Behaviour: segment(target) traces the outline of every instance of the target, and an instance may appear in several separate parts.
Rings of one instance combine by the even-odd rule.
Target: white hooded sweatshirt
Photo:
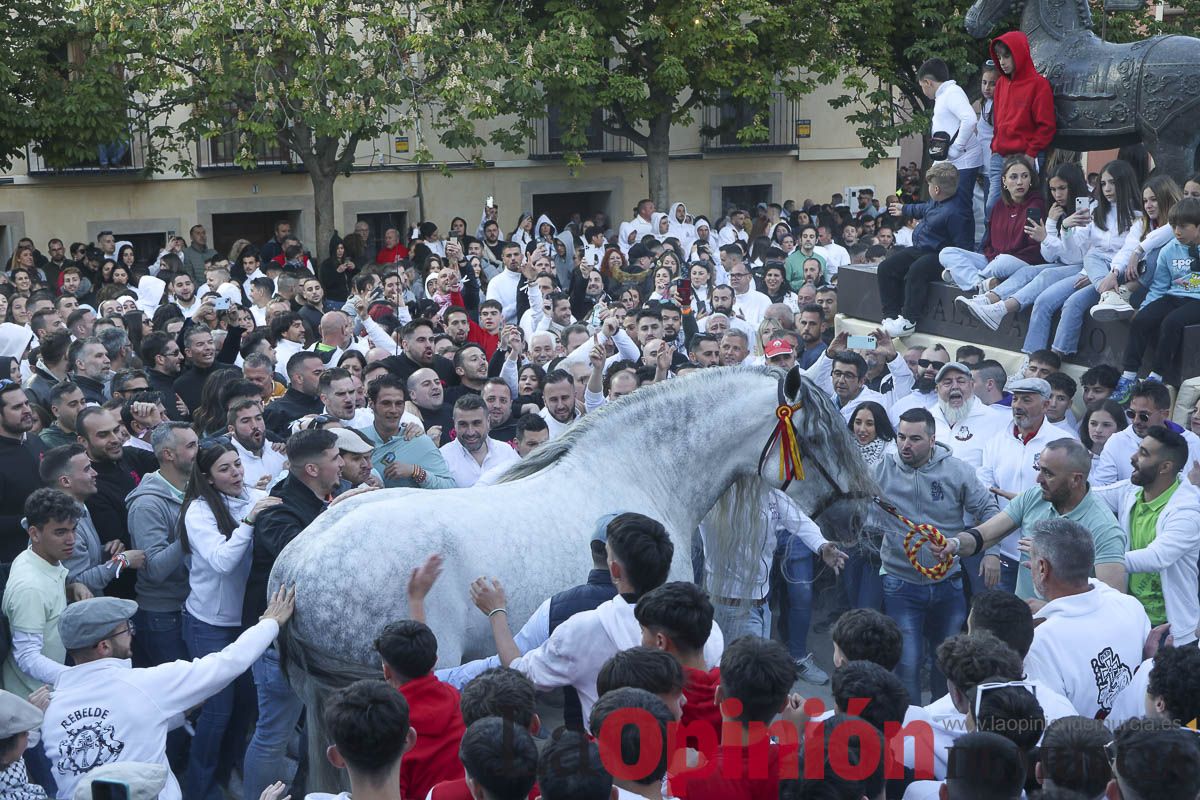
[[[166,749],[167,733],[186,711],[216,694],[247,669],[265,652],[280,631],[277,622],[269,618],[248,629],[226,648],[193,661],[174,661],[150,668],[133,669],[129,660],[107,658],[66,669],[57,682],[43,721],[43,741],[58,788],[58,798],[70,800],[81,777],[96,767],[115,762],[157,763],[169,770]],[[160,800],[181,800],[181,789],[174,775],[169,775],[167,784],[159,796]]]
[[[1052,600],[1033,616],[1043,621],[1036,628],[1033,642],[1024,662],[1028,677],[1042,682],[1068,699],[1081,716],[1095,717],[1099,711],[1109,712],[1117,695],[1131,682],[1135,670],[1142,659],[1142,649],[1151,628],[1146,612],[1137,598],[1117,591],[1092,577],[1089,591]]]
[[[687,255],[696,239],[695,225],[688,221],[688,212],[685,204],[678,202],[671,205],[668,213],[669,225],[669,235],[679,240],[682,252]],[[677,218],[678,208],[683,208],[685,221],[680,223]]]
[[[618,595],[593,610],[577,613],[558,626],[545,643],[514,660],[509,666],[527,675],[540,691],[569,685],[578,692],[584,721],[588,719],[592,708],[597,701],[596,679],[603,664],[615,653],[641,645],[641,628],[634,615],[634,606]],[[704,651],[706,664],[709,670],[719,665],[724,646],[723,634],[715,621]]]

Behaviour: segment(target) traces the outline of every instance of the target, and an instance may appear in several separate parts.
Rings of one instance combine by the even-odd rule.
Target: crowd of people
[[[294,609],[294,588],[268,596],[269,574],[282,549],[330,505],[372,489],[481,487],[603,405],[700,369],[757,365],[802,371],[835,402],[885,500],[853,537],[824,531],[782,490],[762,494],[762,556],[754,566],[715,564],[706,546],[721,520],[710,516],[695,534],[696,583],[666,582],[673,549],[661,523],[636,513],[576,522],[594,530],[588,581],[553,596],[516,635],[508,626],[503,586],[483,577],[468,588],[494,633],[498,656],[440,671],[423,600],[443,568],[438,556],[408,575],[408,618],[379,621],[380,675],[338,690],[324,710],[331,760],[362,798],[594,798],[1193,798],[1200,794],[1200,741],[1184,725],[1200,716],[1200,415],[1189,405],[1172,421],[1183,326],[1200,320],[1200,179],[1142,178],[1122,159],[1087,177],[1071,162],[1048,165],[1044,95],[1021,34],[1003,35],[983,70],[984,108],[976,113],[939,60],[921,66],[921,86],[936,104],[927,202],[919,202],[917,165],[902,168],[903,194],[727,209],[715,222],[677,202],[664,213],[644,199],[628,221],[516,217],[510,230],[489,200],[472,231],[464,217],[373,237],[364,222],[313,258],[282,220],[269,240],[216,253],[199,224],[143,264],[131,244],[102,231],[93,243],[19,242],[0,289],[0,560],[6,565],[0,795],[21,800],[96,796],[98,782],[147,798],[277,800],[304,780],[293,773],[302,703],[289,687],[276,637]],[[1033,306],[1024,364],[1013,374],[979,346],[896,347],[919,324],[932,281],[957,283],[964,310],[996,330],[1008,314]],[[885,320],[865,343],[836,330],[838,268],[876,263]],[[1100,321],[1133,316],[1124,361],[1071,376],[1062,370],[1087,312]],[[808,648],[817,580],[838,597],[831,676]],[[538,746],[537,691],[565,688],[564,729]],[[796,681],[831,685],[837,709],[819,710],[791,691]],[[988,213],[979,242],[971,199],[977,189]],[[677,753],[661,746],[679,723],[689,731]]]

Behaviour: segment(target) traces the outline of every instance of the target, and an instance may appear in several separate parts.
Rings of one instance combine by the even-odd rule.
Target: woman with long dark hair
[[[226,385],[242,378],[241,372],[233,367],[217,369],[206,378],[201,390],[200,403],[193,415],[193,428],[200,439],[224,433],[227,429],[226,418],[226,409],[220,401],[220,392]]]
[[[880,544],[874,536],[861,536],[857,545],[846,550],[848,556],[843,574],[843,580],[850,608],[870,608],[878,610],[882,609],[883,593],[882,583],[879,573],[881,565]],[[883,459],[887,450],[895,440],[895,433],[886,411],[878,402],[866,401],[857,406],[848,424],[850,430],[868,466],[873,467]]]
[[[1168,220],[1172,208],[1183,197],[1180,188],[1169,175],[1156,175],[1147,181],[1142,192],[1142,204],[1145,222],[1140,235],[1133,243],[1133,249],[1126,264],[1113,266],[1123,268],[1119,272],[1114,269],[1097,287],[1101,294],[1100,302],[1091,309],[1091,316],[1098,321],[1108,321],[1130,317],[1146,298],[1157,271],[1159,252],[1176,237]]]
[[[1080,441],[1092,455],[1092,470],[1093,472],[1107,441],[1114,434],[1126,428],[1128,423],[1124,409],[1119,403],[1110,398],[1105,400],[1098,406],[1086,412],[1079,426]]]
[[[186,489],[177,530],[188,563],[190,591],[184,605],[183,622],[184,640],[191,658],[196,659],[220,651],[234,642],[242,630],[242,604],[251,563],[253,523],[261,511],[282,501],[243,484],[244,473],[238,452],[232,445],[217,442],[199,449]],[[196,723],[183,790],[184,796],[198,800],[221,800],[219,784],[227,780],[236,757],[245,750],[244,735],[257,702],[248,672],[204,703]]]

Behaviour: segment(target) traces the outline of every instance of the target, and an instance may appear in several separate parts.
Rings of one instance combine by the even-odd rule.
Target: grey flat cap
[[[1022,378],[1007,384],[1006,388],[1009,392],[1016,393],[1033,393],[1038,394],[1044,398],[1049,399],[1051,395],[1051,388],[1048,382],[1041,378],[1032,377],[1034,378]]]
[[[6,691],[0,691],[0,738],[6,738],[36,729],[42,724],[43,712],[35,706],[18,696]]]
[[[940,368],[936,376],[936,381],[940,382],[947,373],[955,371],[960,372],[970,377],[972,374],[970,367],[960,362],[955,361],[947,363]]]
[[[161,764],[129,762],[117,762],[99,766],[82,776],[76,786],[73,796],[74,800],[92,800],[92,782],[100,780],[124,784],[129,788],[129,800],[156,800],[167,783],[168,771],[167,767]]]
[[[105,597],[97,597],[70,604],[60,616],[59,631],[64,647],[68,650],[87,648],[107,638],[121,623],[131,619],[138,609],[136,602],[117,598]]]

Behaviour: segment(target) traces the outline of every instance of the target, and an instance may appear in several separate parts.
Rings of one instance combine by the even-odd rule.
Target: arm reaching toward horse
[[[507,667],[522,654],[515,642],[508,623],[506,604],[506,596],[502,585],[499,580],[480,577],[471,584],[470,593],[472,600],[479,609],[489,617],[498,655],[502,664]]]
[[[420,566],[412,570],[407,591],[407,596],[410,618],[416,621],[426,623],[424,601],[441,573],[443,564],[443,557],[439,554],[433,554]]]

